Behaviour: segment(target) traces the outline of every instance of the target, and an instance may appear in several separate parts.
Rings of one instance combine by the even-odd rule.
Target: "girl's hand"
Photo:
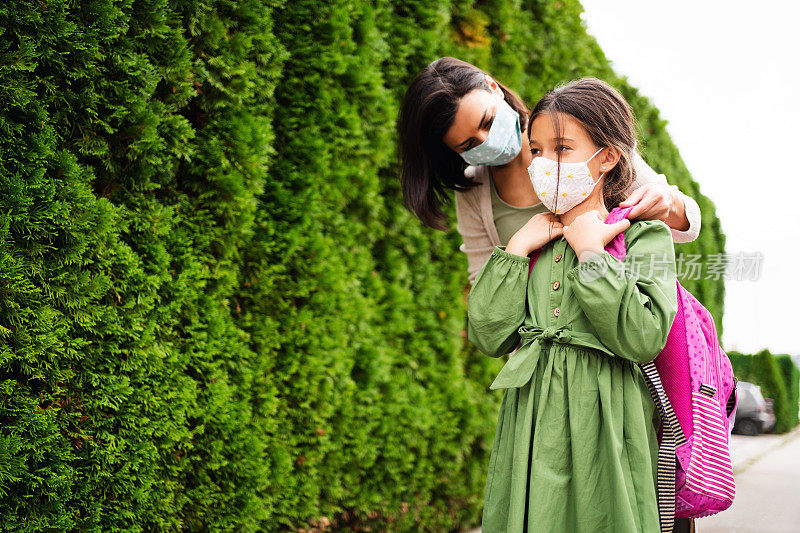
[[[550,212],[535,214],[529,221],[512,236],[505,250],[510,253],[522,256],[527,256],[534,250],[540,248],[550,241],[559,236],[563,235],[563,225],[556,215]]]
[[[631,222],[627,219],[623,219],[613,224],[606,224],[597,210],[592,210],[578,216],[571,224],[563,228],[563,233],[581,263],[596,253],[602,253],[606,245],[617,235],[629,227]]]
[[[682,196],[679,192],[677,186],[664,184],[648,183],[634,190],[627,199],[618,205],[622,208],[634,206],[627,217],[632,220],[662,220],[669,226],[679,230],[684,231],[689,228],[689,223],[685,213],[685,204]]]

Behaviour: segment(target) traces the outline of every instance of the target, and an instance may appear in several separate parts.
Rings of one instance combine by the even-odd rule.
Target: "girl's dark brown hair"
[[[555,131],[561,136],[563,131],[560,119],[561,114],[569,115],[580,122],[594,143],[599,147],[614,147],[621,154],[619,162],[604,175],[603,198],[606,206],[609,210],[625,199],[627,190],[635,178],[635,170],[632,164],[631,156],[636,145],[635,119],[630,105],[618,91],[603,81],[592,77],[586,77],[560,86],[544,95],[531,111],[528,127],[539,114],[548,114],[553,122]],[[561,152],[557,154],[559,164]]]
[[[410,83],[401,105],[398,124],[399,150],[402,188],[406,207],[414,213],[425,225],[447,231],[447,218],[441,207],[450,201],[446,189],[465,190],[479,184],[464,176],[465,163],[461,156],[446,145],[442,139],[453,123],[461,98],[472,90],[478,89],[490,91],[483,71],[471,64],[452,57],[443,57],[434,61],[421,70]],[[528,108],[517,95],[498,82],[506,101],[520,116],[520,125],[523,129],[527,123]]]

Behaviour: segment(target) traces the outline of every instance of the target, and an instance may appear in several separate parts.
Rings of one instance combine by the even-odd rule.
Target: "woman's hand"
[[[578,216],[571,224],[563,228],[563,234],[581,263],[597,253],[602,253],[606,245],[617,235],[629,227],[631,222],[627,219],[623,219],[613,224],[606,224],[597,210],[592,210]]]
[[[553,239],[563,235],[563,225],[557,216],[550,212],[535,214],[529,221],[512,236],[506,248],[506,252],[522,256],[527,256],[534,250],[540,248]]]
[[[689,222],[686,216],[683,197],[676,186],[648,183],[634,190],[627,199],[618,205],[622,208],[634,206],[627,218],[633,220],[661,220],[674,229],[682,231],[689,229]]]

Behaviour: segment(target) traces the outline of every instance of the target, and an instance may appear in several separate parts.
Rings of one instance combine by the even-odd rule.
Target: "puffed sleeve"
[[[605,251],[592,257],[569,271],[565,277],[571,282],[576,299],[593,326],[601,342],[617,356],[639,363],[652,361],[664,347],[677,311],[677,293],[674,249],[669,229],[661,220],[635,221],[625,232],[627,255],[624,261],[620,261]]]
[[[685,215],[690,226],[685,230],[681,230],[669,228],[673,241],[677,243],[682,243],[694,241],[698,237],[702,223],[699,205],[695,199],[679,190],[676,185],[670,185],[672,190],[683,198],[684,204]],[[644,160],[638,152],[634,150],[632,157],[632,162],[636,172],[636,178],[629,189],[627,194],[647,183],[652,183],[662,185],[669,185],[665,175],[656,173]]]
[[[521,340],[517,330],[524,322],[526,310],[526,298],[530,258],[505,252],[505,246],[495,246],[487,262],[478,273],[468,296],[467,304],[468,326],[467,324],[468,339],[482,352],[492,357],[499,357],[512,351]]]

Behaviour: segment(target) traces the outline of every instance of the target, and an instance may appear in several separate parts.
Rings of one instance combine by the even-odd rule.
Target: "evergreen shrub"
[[[399,102],[411,77],[434,58],[450,54],[478,64],[532,103],[556,84],[589,74],[605,79],[625,92],[639,117],[645,160],[700,203],[704,225],[699,240],[678,247],[687,254],[723,253],[724,239],[712,204],[689,174],[653,105],[615,72],[580,20],[582,8],[577,0],[502,2],[426,0],[291,0],[137,0],[81,2],[9,0],[0,9],[0,531],[228,531],[341,530],[446,531],[479,523],[487,468],[501,395],[487,389],[503,362],[481,355],[464,341],[467,269],[453,217],[449,233],[426,229],[404,208],[398,182],[395,127]],[[688,279],[686,284],[721,324],[724,287],[722,279]]]

